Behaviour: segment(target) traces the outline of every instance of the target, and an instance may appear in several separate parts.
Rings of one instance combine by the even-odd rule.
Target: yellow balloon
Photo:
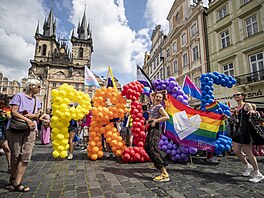
[[[68,139],[64,139],[61,141],[61,145],[62,144],[66,146],[68,143]]]
[[[56,158],[60,156],[60,153],[59,152],[55,150],[55,151],[52,152],[52,156]]]
[[[64,135],[60,134],[59,133],[56,137],[60,140],[64,139]]]
[[[62,151],[64,150],[64,147],[61,145],[59,145],[58,148],[61,152]]]
[[[66,104],[63,103],[59,105],[59,107],[60,111],[64,112],[64,110],[65,112],[68,107]]]
[[[68,127],[63,127],[62,129],[61,127],[61,132],[62,134],[67,133],[68,133]]]
[[[56,134],[55,135],[60,133],[60,130],[57,128],[53,128],[52,130],[52,134]]]
[[[58,140],[54,140],[52,143],[53,146],[59,146],[60,144]]]
[[[63,97],[67,96],[66,95],[66,91],[62,90],[59,91],[59,95],[61,95]]]
[[[67,150],[69,149],[69,145],[68,143],[65,147],[66,151]]]
[[[64,98],[63,100],[63,104],[64,103],[68,105],[70,102],[69,98]]]
[[[67,134],[64,134],[64,138],[67,139],[69,138],[69,133],[65,133]]]
[[[52,96],[57,96],[59,93],[60,92],[56,89],[53,89],[51,92]]]
[[[67,151],[61,151],[59,155],[60,155],[61,158],[66,158],[67,156]]]
[[[55,102],[60,103],[64,100],[60,97],[58,95],[55,99]]]
[[[51,121],[53,122],[57,122],[58,121],[58,117],[56,116],[52,116]]]

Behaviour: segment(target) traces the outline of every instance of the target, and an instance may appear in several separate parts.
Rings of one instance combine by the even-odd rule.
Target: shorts
[[[25,162],[29,162],[31,159],[33,148],[35,144],[36,136],[36,132],[38,132],[34,129],[33,131],[20,133],[9,131],[8,138],[8,142],[11,152],[11,161],[12,163]]]
[[[88,126],[84,126],[83,131],[83,136],[85,137],[89,136],[89,127]]]

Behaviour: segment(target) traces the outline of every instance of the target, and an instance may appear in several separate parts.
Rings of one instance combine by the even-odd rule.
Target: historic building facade
[[[231,98],[235,91],[242,91],[248,94],[247,101],[256,103],[258,107],[264,108],[264,90],[263,86],[264,80],[264,35],[263,31],[264,27],[264,0],[239,0],[235,1],[223,0],[216,0],[212,1],[209,1],[209,6],[207,19],[208,45],[210,60],[210,71],[218,71],[235,77],[237,81],[237,85],[232,89],[227,89],[216,85],[214,93],[217,99],[223,102],[231,102],[232,107],[236,105],[235,101]]]
[[[207,63],[205,27],[204,23],[205,21],[205,9],[203,6],[201,1],[194,1],[191,6],[189,1],[181,0],[176,0],[173,4],[166,19],[169,21],[169,31],[168,35],[164,35],[158,25],[153,32],[151,40],[152,44],[150,52],[150,56],[147,63],[148,72],[151,80],[158,79],[164,79],[172,76],[176,77],[179,84],[182,85],[185,76],[188,75],[199,88],[200,84],[200,80],[199,79],[202,73],[206,73],[207,69]],[[195,105],[200,101],[190,98],[190,105]]]

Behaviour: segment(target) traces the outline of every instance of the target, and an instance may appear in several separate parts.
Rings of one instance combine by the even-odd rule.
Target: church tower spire
[[[43,26],[43,36],[52,37],[50,36],[55,36],[56,26],[56,20],[54,20],[53,11],[52,7],[49,13],[48,19],[47,20],[45,19]]]
[[[80,39],[87,40],[88,38],[88,25],[86,17],[86,6],[84,12],[83,17],[81,23],[81,25],[78,25],[77,34],[78,32],[78,38]]]

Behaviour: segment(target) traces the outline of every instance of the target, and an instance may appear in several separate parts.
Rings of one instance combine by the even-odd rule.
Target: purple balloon
[[[179,147],[176,152],[179,154],[182,153],[181,149]]]
[[[173,77],[171,77],[167,80],[172,81],[176,81],[176,78],[172,76]]]
[[[171,150],[169,148],[168,150],[167,148],[166,153],[170,155],[171,154]]]
[[[172,143],[168,143],[167,147],[168,149],[172,149],[173,146]]]
[[[187,155],[185,153],[181,153],[181,157],[182,159],[186,158]]]
[[[173,87],[172,89],[172,93],[174,93],[174,94],[178,92],[178,88],[177,87]]]
[[[166,151],[167,150],[167,146],[165,145],[163,145],[162,148],[163,151]]]
[[[181,158],[182,157],[178,154],[176,154],[175,157],[178,162]]]
[[[181,151],[186,154],[187,152],[188,154],[188,147],[182,146],[180,146]]]
[[[171,159],[172,161],[176,161],[176,158],[172,156]]]
[[[177,100],[181,102],[183,100],[183,96],[182,95],[178,95],[177,98]]]
[[[166,86],[170,86],[169,85],[170,82],[167,80],[164,81],[164,82]]]
[[[174,81],[170,81],[169,84],[170,87],[173,88],[176,86],[176,82]]]
[[[163,146],[164,145],[164,141],[162,140],[159,141],[159,146]]]
[[[177,154],[177,151],[173,149],[171,152],[171,155],[174,156]]]
[[[159,84],[156,88],[157,91],[160,91],[161,89],[160,85]]]
[[[182,89],[179,89],[177,92],[178,95],[184,95],[184,93]]]
[[[162,148],[162,146],[158,145],[158,149],[161,150]]]
[[[169,142],[168,139],[163,142],[165,143],[163,144],[168,145]]]
[[[184,99],[187,100],[188,100],[188,96],[187,95],[183,95]]]
[[[167,86],[164,84],[161,85],[161,90],[165,90]]]
[[[190,153],[192,154],[196,154],[198,150],[197,148],[190,147],[189,150]]]
[[[177,149],[177,145],[175,144],[173,144],[173,149],[176,150]]]
[[[188,105],[188,101],[184,99],[183,98],[182,102],[184,105]]]
[[[177,94],[172,94],[172,97],[176,99],[177,99]]]
[[[167,86],[166,89],[168,93],[171,93],[172,90],[171,87]]]
[[[165,136],[163,134],[161,138],[163,141],[167,140],[169,139]]]

